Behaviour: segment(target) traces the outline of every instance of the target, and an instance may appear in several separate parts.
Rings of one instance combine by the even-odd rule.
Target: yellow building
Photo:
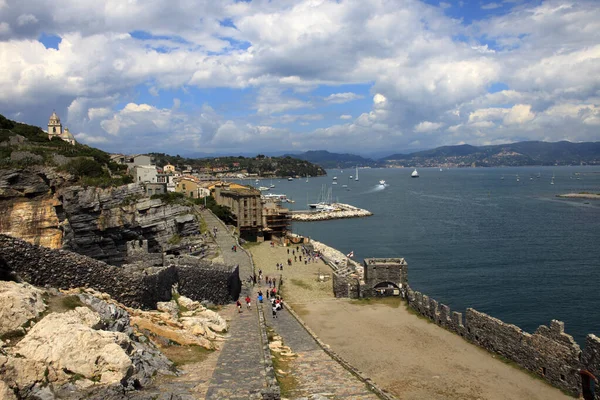
[[[174,166],[169,163],[163,167],[163,170],[165,174],[173,173],[174,175],[175,171],[175,166]]]
[[[185,196],[193,198],[202,198],[210,195],[210,190],[206,187],[206,183],[200,182],[197,178],[190,176],[185,176],[178,178],[175,187],[175,192],[184,193]]]

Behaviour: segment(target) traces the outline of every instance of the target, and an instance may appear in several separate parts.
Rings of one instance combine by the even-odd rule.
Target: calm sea
[[[349,178],[356,170],[329,170],[327,177],[293,180],[274,180],[272,193],[284,193],[296,201],[290,209],[307,209],[307,203],[316,202],[323,184],[332,189],[334,199],[370,210],[375,215],[365,218],[293,224],[293,231],[321,241],[346,253],[353,251],[358,262],[367,257],[405,257],[409,266],[409,281],[412,288],[430,296],[458,311],[471,307],[518,326],[529,332],[553,319],[564,320],[567,331],[582,345],[587,333],[600,334],[600,201],[555,198],[555,194],[585,191],[600,193],[600,167],[530,167],[520,168],[419,169],[420,179],[410,179],[411,169],[359,169],[359,182]],[[378,181],[383,179],[388,183],[385,188],[378,186]],[[336,175],[338,184],[330,185]]]

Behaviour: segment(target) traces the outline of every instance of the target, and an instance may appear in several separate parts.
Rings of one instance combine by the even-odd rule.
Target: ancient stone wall
[[[158,301],[170,301],[172,285],[177,284],[184,295],[198,301],[209,300],[217,305],[231,302],[231,296],[228,291],[228,280],[234,272],[223,267],[208,268],[177,266],[156,268],[122,267],[111,266],[103,262],[65,250],[54,250],[31,244],[19,239],[0,234],[0,265],[6,274],[16,274],[20,279],[38,286],[49,286],[64,289],[80,287],[89,287],[109,294],[117,300],[131,307],[146,309],[155,308]]]
[[[409,288],[407,294],[410,307],[439,325],[464,337],[468,340],[489,351],[496,353],[537,374],[556,387],[570,392],[577,396],[581,390],[581,379],[578,371],[583,368],[596,375],[600,374],[600,341],[595,335],[588,335],[583,353],[572,337],[564,332],[564,323],[554,320],[547,326],[542,325],[532,334],[525,332],[517,326],[505,323],[500,320],[470,308],[466,310],[464,321],[462,313],[454,312],[446,305],[440,304],[435,300]],[[600,399],[600,391],[596,387],[596,399]]]
[[[357,279],[349,276],[339,276],[335,271],[332,275],[332,281],[334,296],[337,298],[359,298],[359,285]]]

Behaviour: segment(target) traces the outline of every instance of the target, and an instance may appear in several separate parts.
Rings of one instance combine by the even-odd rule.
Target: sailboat
[[[306,177],[306,182],[308,183],[309,182],[308,175]]]
[[[269,187],[272,188],[276,187],[275,186],[273,183],[273,181],[271,178],[271,183]]]
[[[417,173],[416,167],[413,172],[411,174],[411,178],[418,178],[419,176],[418,171]]]
[[[550,184],[552,185],[556,184],[554,183],[555,175],[554,174],[553,174]]]
[[[519,182],[520,182],[520,178],[518,174],[516,176],[516,181]]]
[[[358,168],[358,166],[356,166],[355,181],[359,181]]]
[[[502,175],[501,178],[501,180],[504,180],[504,175]]]

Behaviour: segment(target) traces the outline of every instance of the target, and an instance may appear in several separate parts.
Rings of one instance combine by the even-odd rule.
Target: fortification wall
[[[5,271],[4,275],[15,275],[19,278],[37,286],[49,286],[62,289],[89,287],[108,294],[124,304],[135,308],[150,309],[156,308],[156,303],[160,301],[169,301],[171,297],[171,288],[175,284],[184,289],[182,293],[196,301],[209,300],[216,304],[224,304],[231,301],[228,282],[236,272],[223,267],[205,268],[194,266],[176,266],[155,268],[123,267],[115,267],[89,257],[63,250],[54,250],[31,244],[19,239],[0,234],[0,264]]]
[[[553,320],[549,326],[541,325],[532,335],[517,327],[470,308],[466,310],[464,320],[462,313],[454,312],[446,305],[440,304],[435,300],[409,287],[407,293],[409,306],[438,325],[458,334],[477,345],[489,351],[496,353],[537,374],[554,386],[577,395],[581,392],[581,381],[579,370],[587,370],[596,376],[600,375],[600,339],[593,335],[588,335],[585,348],[583,352],[572,336],[564,333],[564,322]],[[596,399],[600,400],[600,388],[596,387]]]
[[[332,281],[334,296],[337,298],[359,298],[359,287],[357,279],[352,277],[344,276],[339,276],[335,271],[332,275]]]

